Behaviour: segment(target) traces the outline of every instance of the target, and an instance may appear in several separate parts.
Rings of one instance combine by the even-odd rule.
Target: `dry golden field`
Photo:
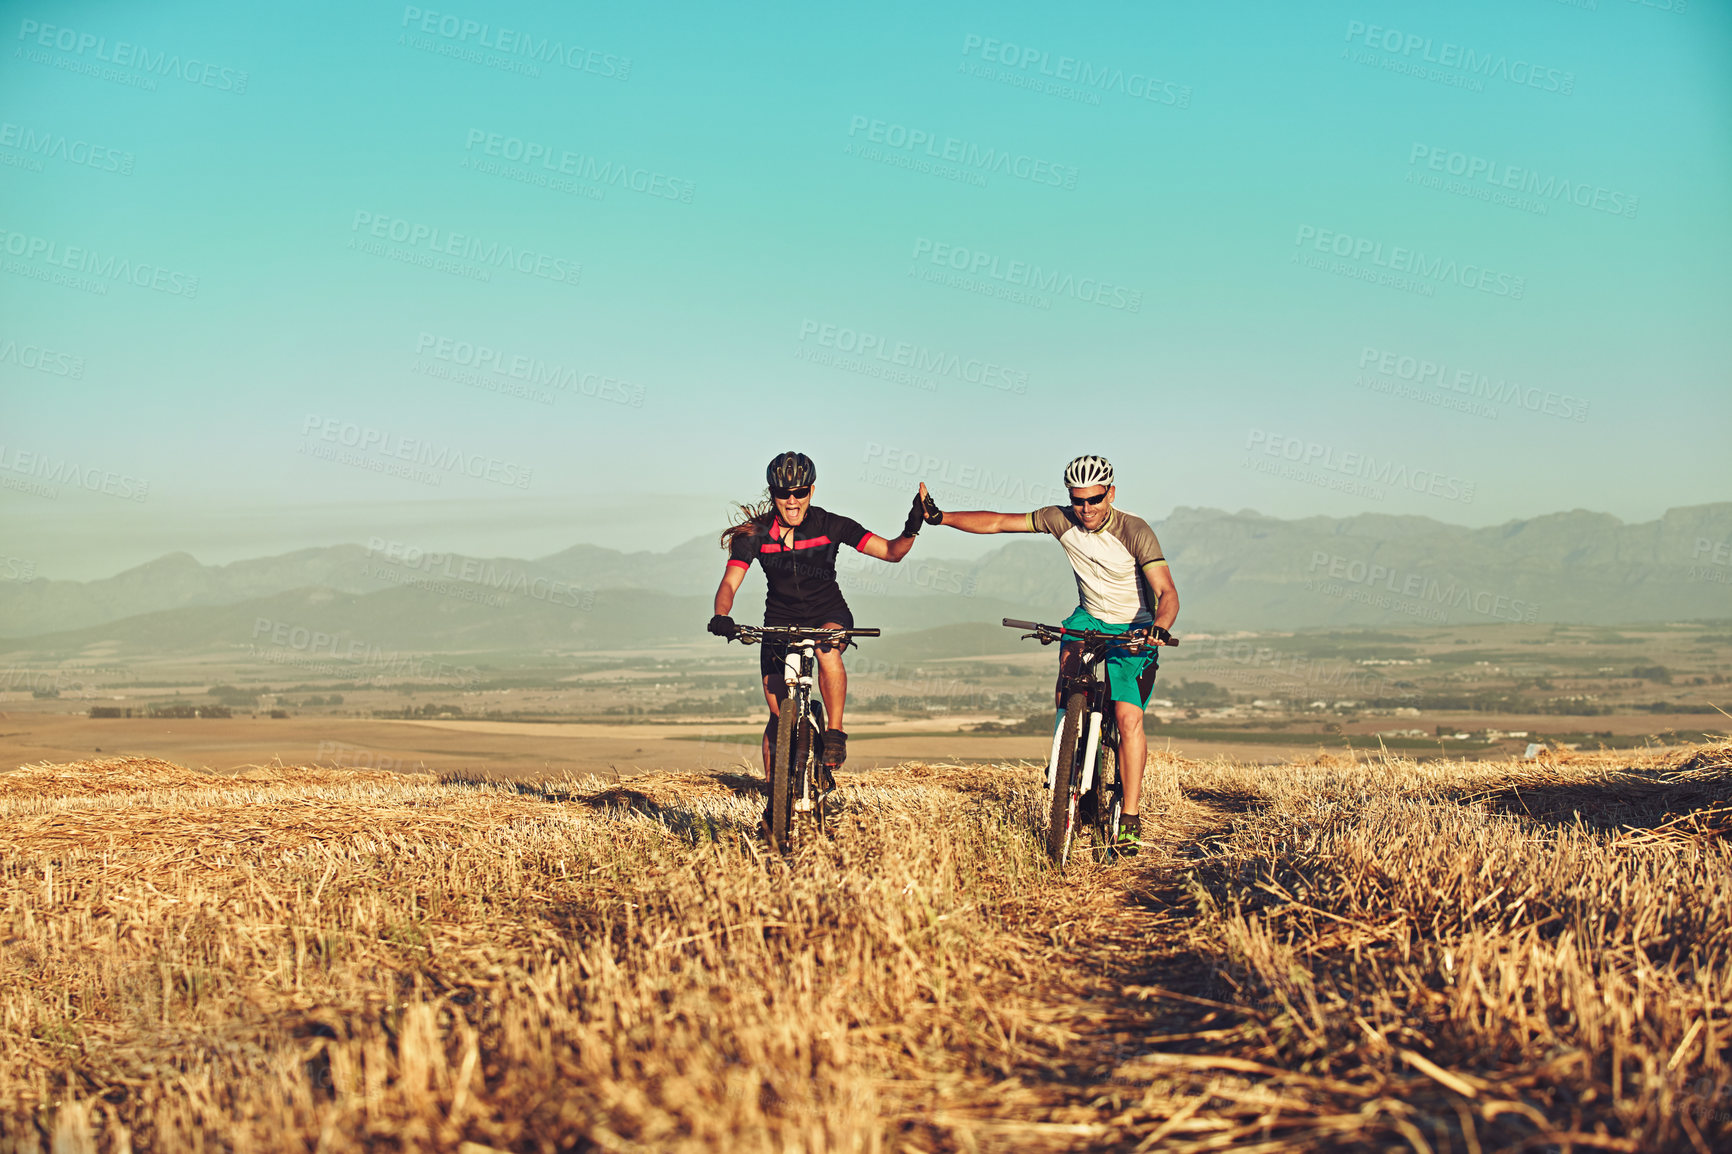
[[[285,719],[246,717],[183,720],[151,718],[93,719],[78,713],[0,708],[0,771],[42,761],[74,761],[94,756],[153,757],[221,772],[248,765],[273,763],[436,773],[459,772],[484,765],[489,776],[535,778],[570,775],[631,776],[651,769],[708,771],[728,766],[748,755],[756,762],[763,717],[677,724],[666,721],[533,723],[471,719],[416,720],[300,715]],[[849,712],[850,766],[885,769],[911,761],[1011,761],[1046,757],[1051,736],[1003,736],[960,732],[961,726],[997,717],[910,719]],[[1286,745],[1176,739],[1151,727],[1151,745],[1194,757],[1274,761],[1341,746],[1341,737],[1297,733]],[[1377,748],[1376,737],[1356,737],[1357,744]]]
[[[764,854],[750,835],[763,800],[752,774],[691,773],[524,784],[281,766],[213,777],[147,758],[32,766],[0,776],[4,910],[0,949],[0,1151],[695,1150],[1727,1150],[1732,1139],[1732,743],[1666,753],[1581,755],[1550,763],[1309,760],[1275,767],[1161,758],[1152,765],[1143,857],[1055,872],[1041,861],[1038,769],[917,765],[845,775],[831,839],[787,861]]]

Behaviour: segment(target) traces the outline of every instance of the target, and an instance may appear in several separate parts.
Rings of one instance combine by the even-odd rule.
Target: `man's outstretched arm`
[[[1030,532],[1027,513],[1012,514],[987,511],[970,511],[948,512],[942,514],[942,525],[975,534],[991,534],[1011,532]]]
[[[971,511],[949,512],[940,511],[928,495],[922,483],[920,496],[924,503],[926,522],[933,524],[941,524],[966,532],[978,534],[992,534],[1008,532],[1034,532],[1030,514],[1011,514],[988,511]]]

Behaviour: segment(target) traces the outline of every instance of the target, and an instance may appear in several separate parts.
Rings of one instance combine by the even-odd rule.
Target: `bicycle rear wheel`
[[[1068,859],[1074,835],[1079,798],[1082,745],[1085,739],[1086,694],[1077,692],[1070,695],[1067,701],[1052,786],[1051,805],[1046,847],[1050,858],[1062,867]]]
[[[790,698],[784,698],[777,716],[776,737],[770,775],[769,834],[772,848],[784,852],[791,849],[791,826],[797,729],[800,723],[799,710]]]

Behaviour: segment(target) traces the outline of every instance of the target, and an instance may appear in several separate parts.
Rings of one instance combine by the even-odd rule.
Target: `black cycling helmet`
[[[774,458],[766,468],[766,483],[772,489],[791,489],[810,485],[815,482],[816,471],[814,463],[806,455],[788,450]]]

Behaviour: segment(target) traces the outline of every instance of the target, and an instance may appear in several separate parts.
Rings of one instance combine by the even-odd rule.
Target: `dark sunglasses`
[[[1097,505],[1106,499],[1107,493],[1103,492],[1091,497],[1071,497],[1071,505],[1080,507],[1084,505],[1091,506]]]
[[[811,493],[811,485],[791,489],[777,488],[771,488],[772,495],[776,500],[798,499],[805,499]]]

